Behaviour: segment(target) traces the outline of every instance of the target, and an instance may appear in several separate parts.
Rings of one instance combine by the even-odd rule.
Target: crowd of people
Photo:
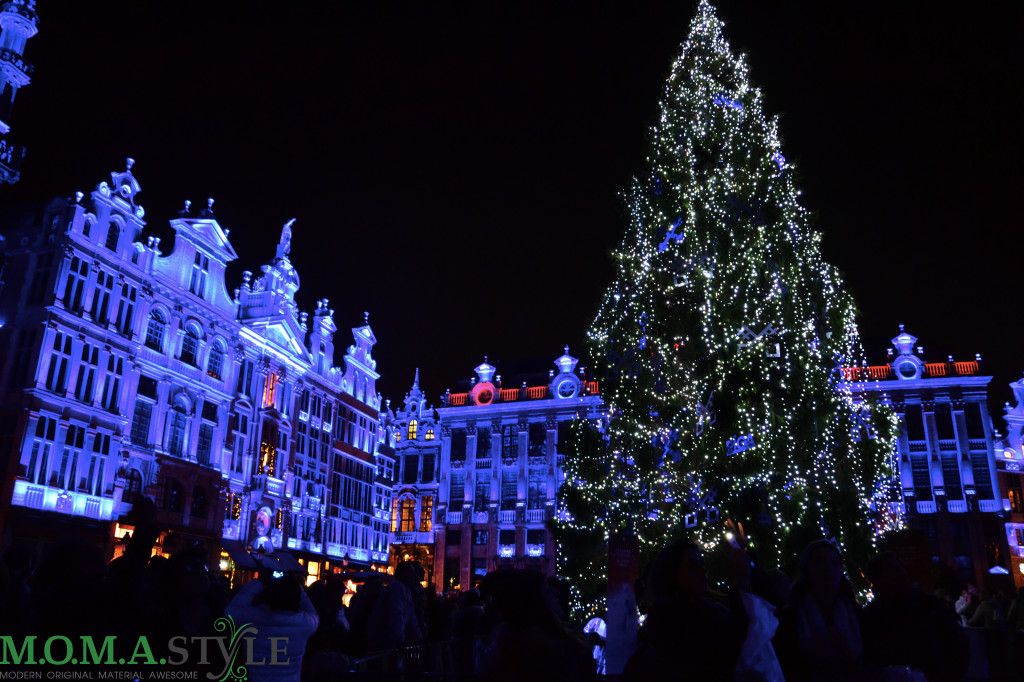
[[[141,527],[122,556],[109,563],[96,546],[75,538],[58,544],[37,564],[25,549],[10,547],[0,563],[0,634],[12,636],[117,636],[115,658],[138,657],[137,638],[145,634],[155,659],[187,661],[184,667],[217,675],[225,663],[210,652],[212,638],[237,634],[225,631],[224,616],[230,616],[239,636],[251,638],[242,660],[275,663],[248,666],[248,679],[284,681],[411,678],[419,672],[444,673],[459,679],[519,680],[524,679],[583,680],[597,677],[592,647],[600,642],[569,625],[569,589],[563,581],[525,570],[491,572],[474,588],[442,595],[433,591],[419,562],[401,561],[392,575],[368,572],[346,601],[346,580],[320,580],[305,587],[302,576],[262,571],[236,589],[206,567],[204,553],[185,549],[167,558],[148,555],[154,539]],[[701,547],[686,539],[667,546],[636,582],[638,605],[644,617],[635,648],[622,674],[626,680],[670,679],[695,680],[958,682],[973,678],[1018,679],[1024,639],[1024,589],[1015,599],[967,588],[955,602],[916,587],[895,555],[881,553],[866,567],[873,598],[862,606],[845,574],[843,559],[835,545],[822,539],[805,548],[793,582],[779,571],[762,572],[741,545],[728,548],[727,589],[712,590]],[[982,650],[972,652],[967,629],[983,629]],[[972,670],[972,658],[981,655],[986,667]]]

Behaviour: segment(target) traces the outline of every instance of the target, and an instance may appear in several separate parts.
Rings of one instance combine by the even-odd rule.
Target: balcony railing
[[[14,52],[6,48],[4,49],[0,49],[0,60],[5,61],[10,63],[27,75],[32,75],[34,71],[34,66],[28,62],[22,57]]]
[[[983,451],[987,450],[987,443],[985,439],[972,439],[968,441],[970,449],[975,450]]]
[[[506,524],[510,525],[515,523],[515,510],[503,510],[498,512],[498,524]]]
[[[968,503],[964,500],[948,500],[948,509],[950,513],[967,513],[968,509]]]
[[[543,523],[545,520],[545,509],[531,509],[526,511],[526,519],[527,523]]]
[[[939,446],[940,450],[945,451],[954,451],[957,449],[956,444],[956,440],[939,440]]]
[[[463,515],[461,511],[448,511],[446,515],[446,523],[450,525],[454,525],[461,524]]]
[[[999,500],[983,500],[978,501],[979,512],[988,513],[997,513],[1003,510]]]
[[[478,458],[475,462],[475,468],[478,470],[483,470],[490,469],[492,465],[492,461],[490,458],[486,458],[482,459]]]
[[[936,513],[937,509],[937,504],[933,501],[918,501],[916,504],[917,512],[920,514],[931,514]]]

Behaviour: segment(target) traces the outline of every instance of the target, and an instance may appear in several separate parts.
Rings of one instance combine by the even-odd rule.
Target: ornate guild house
[[[41,546],[74,532],[106,543],[114,555],[130,528],[125,518],[141,494],[155,500],[161,554],[198,543],[222,569],[254,568],[253,556],[280,563],[281,568],[316,576],[349,563],[364,567],[387,562],[390,479],[382,478],[394,462],[380,430],[374,333],[368,323],[352,330],[354,341],[337,367],[334,353],[335,313],[322,298],[311,315],[300,311],[294,297],[301,281],[291,262],[292,221],[285,225],[272,260],[255,276],[246,270],[239,287],[228,292],[224,270],[237,256],[209,201],[200,211],[189,204],[169,223],[175,239],[168,253],[155,236],[143,237],[145,213],[137,198],[142,189],[128,166],[90,192],[13,215],[2,225],[0,311],[0,452],[6,473],[2,498],[3,542]]]

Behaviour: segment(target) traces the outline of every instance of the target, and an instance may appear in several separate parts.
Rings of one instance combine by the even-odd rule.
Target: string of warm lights
[[[671,539],[690,535],[709,548],[720,541],[725,518],[742,521],[764,566],[781,566],[802,549],[806,529],[834,539],[850,559],[864,560],[874,546],[876,509],[888,494],[897,418],[886,407],[855,404],[840,371],[860,356],[854,304],[837,271],[821,259],[819,234],[812,230],[809,213],[799,205],[793,166],[782,157],[775,119],[764,118],[761,92],[749,84],[746,61],[732,54],[711,5],[703,0],[666,84],[643,178],[635,179],[627,194],[631,223],[615,256],[618,276],[605,295],[587,338],[592,366],[605,372],[603,395],[610,417],[600,423],[578,421],[573,427],[556,535],[560,544],[561,573],[571,580],[577,614],[600,609],[609,533],[624,532],[638,536],[642,560],[651,558]]]

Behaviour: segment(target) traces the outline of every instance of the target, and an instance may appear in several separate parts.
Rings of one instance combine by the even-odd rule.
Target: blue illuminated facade
[[[38,545],[65,535],[70,527],[117,548],[116,540],[131,530],[123,521],[140,494],[156,501],[161,553],[200,541],[223,566],[251,551],[278,554],[286,568],[296,568],[295,555],[311,577],[347,562],[366,566],[387,561],[388,500],[380,493],[391,486],[381,475],[391,453],[381,437],[373,331],[368,323],[352,330],[354,339],[341,366],[334,365],[334,310],[321,298],[312,314],[300,312],[294,298],[300,279],[290,260],[292,222],[285,225],[273,259],[257,276],[245,271],[239,288],[227,291],[224,270],[237,256],[209,201],[200,211],[188,204],[169,224],[174,234],[173,251],[163,252],[159,238],[141,236],[146,225],[130,158],[125,169],[86,195],[52,201],[40,211],[29,211],[4,228],[5,283],[0,291],[0,450],[5,466],[3,541]]]
[[[954,567],[959,578],[982,586],[993,566],[1008,567],[1004,526],[1004,499],[997,474],[995,434],[987,402],[987,388],[993,377],[980,375],[980,358],[968,361],[925,362],[918,339],[901,328],[900,334],[893,339],[887,364],[844,369],[853,396],[868,395],[891,404],[902,424],[897,445],[900,502],[895,503],[908,528],[922,532],[929,559]]]
[[[557,492],[564,479],[564,452],[559,450],[559,426],[577,418],[600,419],[605,415],[597,381],[587,381],[566,347],[565,353],[554,361],[555,369],[543,373],[502,377],[487,361],[478,366],[464,393],[446,392],[436,411],[426,405],[417,377],[401,408],[387,418],[395,440],[397,466],[393,507],[392,561],[415,557],[425,563],[429,578],[438,590],[468,589],[478,583],[487,572],[505,567],[534,569],[550,576],[556,573],[556,548],[546,524],[557,512]]]

